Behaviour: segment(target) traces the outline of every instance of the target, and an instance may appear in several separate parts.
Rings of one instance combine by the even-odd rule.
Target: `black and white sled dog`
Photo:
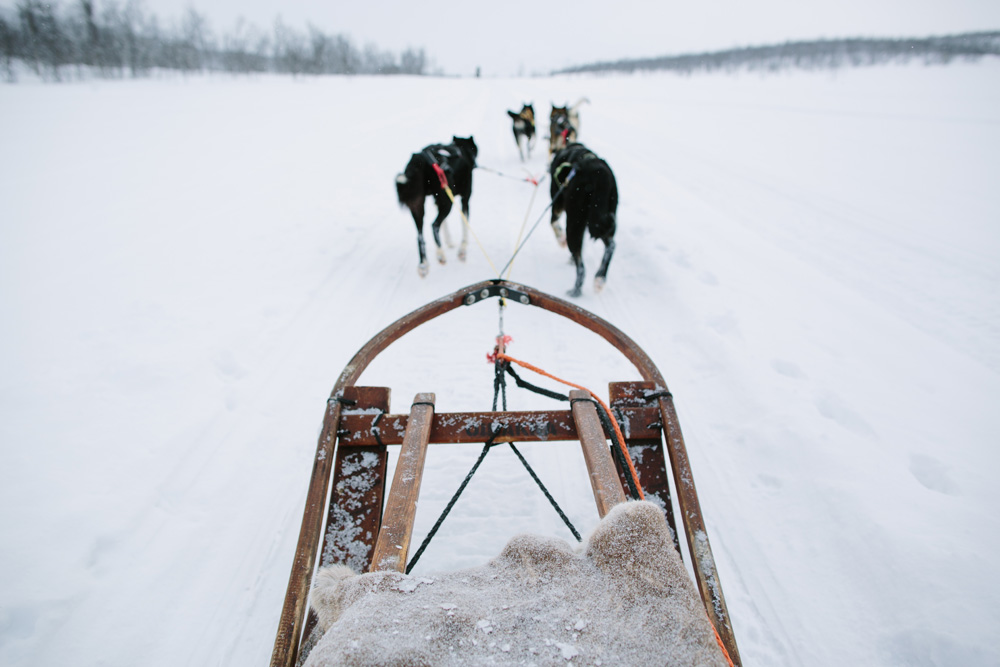
[[[478,150],[472,136],[466,138],[454,137],[450,145],[435,144],[426,147],[420,152],[413,154],[404,171],[396,176],[396,186],[399,204],[409,207],[417,228],[417,237],[419,256],[418,274],[423,277],[428,274],[428,266],[423,231],[424,214],[426,197],[433,196],[437,209],[437,216],[431,226],[437,250],[438,261],[442,264],[446,262],[439,231],[453,204],[441,183],[438,170],[443,173],[453,195],[462,199],[461,209],[468,220],[469,202],[472,190],[472,174],[475,167]],[[458,253],[459,261],[465,261],[467,246],[467,227],[462,223],[462,239]],[[443,234],[449,247],[453,246],[446,226]]]
[[[533,104],[523,104],[520,112],[507,111],[513,122],[513,132],[522,163],[526,158],[530,158],[530,154],[535,142],[535,122]]]
[[[586,97],[582,97],[572,106],[568,105],[560,107],[552,106],[550,114],[549,154],[550,160],[554,153],[577,141],[580,129],[579,106],[590,101]]]
[[[572,143],[555,153],[550,166],[552,207],[551,212],[551,225],[558,241],[564,247],[568,245],[576,271],[575,285],[567,294],[574,297],[580,296],[585,273],[581,252],[585,233],[603,241],[605,245],[604,255],[595,277],[594,288],[598,293],[603,288],[611,259],[615,248],[616,214],[618,202],[618,192],[615,177],[609,165],[582,144]],[[565,235],[557,220],[564,210],[566,214],[566,230]]]

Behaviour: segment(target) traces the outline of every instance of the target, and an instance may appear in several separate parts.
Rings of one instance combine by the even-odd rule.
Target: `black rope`
[[[611,435],[612,442],[610,446],[613,455],[617,460],[626,482],[629,488],[629,492],[634,500],[640,500],[640,495],[637,486],[630,472],[629,465],[625,458],[627,450],[625,443],[618,440],[617,433],[614,429],[611,419],[601,404],[595,401],[599,418],[605,431]]]
[[[376,417],[373,422],[370,428],[373,435],[374,435],[379,446],[385,447],[385,444],[382,440],[380,434],[380,429],[378,425],[381,420],[386,413],[383,409]]]
[[[582,538],[579,532],[578,532],[555,500],[527,461],[511,441],[509,445],[511,449],[519,459],[526,469],[560,517],[569,529],[578,542],[582,542]]]
[[[619,441],[610,417],[601,404],[589,397],[571,399],[571,404],[580,401],[592,402],[596,408],[599,419],[605,432],[610,435],[611,442],[610,447],[612,456],[617,462],[633,499],[638,501],[640,497],[635,481],[630,473],[628,462],[625,459],[624,442],[619,446]]]
[[[643,398],[647,401],[649,401],[657,398],[664,397],[672,399],[672,394],[669,390],[665,390],[655,391],[650,390],[643,394]]]
[[[455,504],[492,447],[494,446],[496,437],[503,431],[503,426],[495,429],[483,449],[479,457],[439,517],[406,567],[405,573],[409,574]]]
[[[346,398],[341,395],[332,396],[327,400],[328,405],[330,402],[335,401],[347,407],[352,407],[357,405],[357,400],[351,399]]]
[[[514,378],[516,384],[520,387],[547,397],[562,401],[570,401],[569,396],[543,388],[530,383],[524,380],[514,371],[512,366],[508,363],[506,365],[506,372]]]
[[[527,385],[530,390],[564,400],[569,400],[568,396],[563,396],[525,382],[518,377],[508,362],[497,359],[495,366],[496,377],[495,382],[494,411],[495,411],[497,401],[496,389],[498,385],[503,395],[503,410],[507,410],[506,397],[506,390],[505,371],[513,376],[519,386]],[[583,541],[580,535],[533,469],[511,441],[510,447],[560,517],[578,541]]]
[[[450,500],[406,567],[405,573],[409,574],[470,482],[492,447],[496,445],[495,439],[506,429],[502,426],[498,428],[494,424],[492,435],[485,444],[477,460]],[[505,372],[510,373],[519,386],[561,400],[569,400],[568,396],[561,395],[530,384],[520,379],[507,362],[497,358],[494,371],[494,388],[493,411],[496,412],[498,403],[502,397],[503,412],[507,409]],[[582,541],[582,537],[566,515],[530,465],[513,443],[508,443],[510,447],[577,541]],[[382,415],[380,414],[373,423],[372,429],[381,444],[376,426]],[[416,402],[412,405],[434,405],[431,403]]]
[[[498,358],[495,363],[494,392],[492,407],[493,412],[497,411],[498,400],[501,395],[503,399],[502,406],[503,410],[507,411],[506,390],[506,385],[504,375],[504,366],[510,365]]]

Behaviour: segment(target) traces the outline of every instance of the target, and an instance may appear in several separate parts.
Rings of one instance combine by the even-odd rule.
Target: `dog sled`
[[[416,506],[428,445],[440,443],[469,444],[551,441],[580,441],[599,514],[603,518],[636,494],[653,497],[669,528],[669,547],[690,563],[695,586],[685,574],[694,604],[706,614],[716,642],[729,665],[741,663],[671,394],[662,376],[648,355],[632,340],[613,325],[578,306],[523,285],[497,279],[477,283],[428,304],[397,320],[368,341],[352,358],[336,381],[327,405],[308,489],[304,514],[270,665],[276,667],[302,665],[321,634],[316,613],[309,603],[316,568],[345,563],[356,572],[407,572]],[[633,364],[643,381],[610,382],[607,403],[579,387],[569,393],[569,410],[493,411],[437,414],[434,393],[417,393],[408,414],[388,414],[390,388],[357,386],[356,382],[372,361],[393,342],[423,324],[453,310],[493,299],[542,309],[565,318],[601,336]],[[393,480],[386,494],[387,450],[398,445],[401,449]],[[510,367],[516,360],[506,356],[502,331],[494,353]],[[575,657],[564,644],[558,644],[566,661]],[[489,633],[490,627],[480,620],[479,629]]]

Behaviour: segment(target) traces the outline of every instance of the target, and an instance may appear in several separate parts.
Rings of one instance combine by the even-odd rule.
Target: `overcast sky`
[[[559,2],[511,0],[480,3],[469,0],[361,0],[333,2],[317,0],[143,0],[146,8],[168,24],[179,18],[190,5],[207,16],[215,33],[231,31],[239,16],[269,32],[277,15],[291,26],[304,30],[307,21],[327,33],[347,33],[359,47],[373,41],[381,49],[399,52],[408,47],[423,47],[435,66],[448,74],[472,74],[479,65],[485,75],[531,74],[594,61],[692,52],[804,39],[865,36],[905,37],[1000,29],[1000,0],[715,0],[658,1],[628,0],[576,0]]]

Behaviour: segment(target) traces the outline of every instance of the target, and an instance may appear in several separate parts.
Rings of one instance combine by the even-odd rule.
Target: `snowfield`
[[[611,163],[620,188],[618,247],[602,294],[591,286],[603,245],[586,243],[587,280],[579,304],[614,323],[643,346],[662,371],[674,395],[734,628],[745,665],[1000,665],[1000,519],[1000,410],[1000,87],[1000,61],[733,77],[655,75],[510,79],[204,77],[0,85],[0,664],[11,666],[264,665],[270,657],[325,403],[335,379],[354,352],[382,327],[422,304],[495,274],[511,255],[521,227],[542,217],[548,188],[478,170],[473,185],[469,256],[418,277],[414,223],[395,201],[394,178],[414,151],[457,135],[476,137],[480,165],[523,176],[506,111],[533,100],[537,112],[586,96],[579,139]],[[439,318],[389,349],[363,376],[363,383],[392,387],[392,412],[406,412],[416,392],[436,392],[438,411],[489,409],[493,368],[484,359],[499,328],[495,300]],[[484,563],[519,531],[573,539],[512,455],[493,451],[414,572],[424,574]],[[594,389],[639,377],[626,360],[591,333],[539,311],[512,304],[503,316],[511,354]],[[598,519],[577,445],[527,444],[522,450],[582,531]],[[437,446],[431,449],[414,534],[420,541],[478,454],[480,447]],[[511,279],[562,296],[572,285],[574,271],[544,220],[513,264]],[[556,402],[511,388],[512,409],[554,409]],[[536,176],[546,169],[543,138],[527,166]]]

